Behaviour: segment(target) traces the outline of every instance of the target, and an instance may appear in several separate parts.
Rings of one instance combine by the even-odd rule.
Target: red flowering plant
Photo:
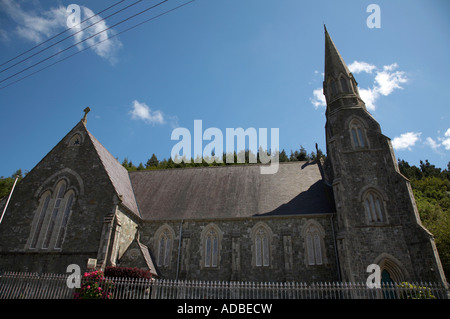
[[[74,299],[112,299],[112,293],[111,291],[114,287],[113,283],[105,278],[103,272],[99,270],[96,271],[86,272],[82,278],[80,288],[76,288],[74,295]]]

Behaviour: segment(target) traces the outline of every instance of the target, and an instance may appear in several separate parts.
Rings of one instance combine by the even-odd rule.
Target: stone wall
[[[113,200],[114,190],[98,156],[82,124],[79,123],[17,184],[6,212],[0,228],[0,270],[20,270],[44,272],[65,272],[68,264],[75,263],[84,269],[88,258],[96,258],[105,215],[112,213],[115,207]],[[68,187],[75,195],[61,249],[55,248],[56,236],[62,221],[61,215],[56,219],[52,239],[48,248],[42,248],[43,237],[38,240],[34,248],[31,244],[33,235],[36,231],[43,202],[43,194],[50,194],[51,198],[45,219],[42,224],[41,232],[45,232],[49,224],[57,190],[57,184],[63,179]],[[74,137],[78,138],[79,144],[72,144]]]
[[[338,280],[334,242],[331,221],[332,215],[312,215],[304,217],[253,218],[247,219],[212,220],[198,220],[148,221],[144,222],[140,231],[140,241],[149,248],[153,255],[155,263],[158,263],[159,242],[161,229],[168,229],[167,234],[172,237],[170,248],[170,260],[166,266],[162,265],[158,267],[162,277],[170,279],[209,280],[280,281],[292,280],[308,282],[319,281],[334,281]],[[252,233],[256,227],[261,225],[265,226],[270,232],[269,240],[270,244],[270,264],[266,266],[255,266],[255,241],[252,237]],[[311,224],[321,229],[321,247],[322,265],[309,265],[306,250],[305,231]],[[219,259],[216,267],[205,267],[204,256],[205,245],[204,230],[212,225],[220,232],[219,251]],[[126,263],[120,263],[121,266],[133,266]],[[180,246],[180,229],[182,234],[182,240]],[[125,255],[123,260],[127,259]]]
[[[368,275],[367,268],[370,264],[377,263],[390,274],[392,281],[426,281],[441,282],[443,273],[431,235],[421,225],[409,183],[399,172],[391,144],[389,139],[381,133],[380,126],[372,116],[361,107],[351,107],[347,106],[330,113],[327,118],[327,143],[328,155],[331,161],[334,176],[333,185],[337,211],[339,252],[341,256],[341,268],[344,281],[365,281]],[[383,216],[382,220],[371,221],[366,204],[368,192],[377,193],[379,206]],[[350,122],[357,120],[364,140],[364,146],[355,147],[350,131]],[[378,210],[372,207],[372,211]]]

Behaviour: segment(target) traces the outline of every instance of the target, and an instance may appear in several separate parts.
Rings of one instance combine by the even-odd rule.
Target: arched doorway
[[[395,291],[390,287],[394,287],[394,282],[388,270],[384,269],[383,269],[381,273],[381,287],[386,288],[383,292],[384,299],[396,299],[396,296]]]
[[[381,253],[373,262],[380,266],[381,276],[381,286],[386,288],[382,290],[384,298],[388,299],[392,299],[397,297],[394,289],[388,288],[394,286],[394,284],[400,284],[400,283],[408,280],[409,276],[407,271],[401,262],[391,255],[386,253]]]
[[[373,263],[379,265],[382,276],[383,278],[383,272],[385,277],[384,276],[386,282],[396,283],[400,283],[407,280],[409,277],[409,275],[402,263],[393,256],[386,253],[382,253],[375,259]]]

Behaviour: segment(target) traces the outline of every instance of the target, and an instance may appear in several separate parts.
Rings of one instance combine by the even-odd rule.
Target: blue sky
[[[202,120],[203,128],[216,127],[225,132],[226,128],[279,128],[279,147],[289,153],[302,145],[310,152],[315,150],[315,142],[325,151],[325,111],[319,90],[322,86],[324,63],[324,23],[343,57],[358,81],[361,94],[373,116],[379,121],[384,135],[392,139],[397,157],[416,165],[425,158],[438,167],[446,168],[450,157],[449,85],[450,27],[450,1],[401,0],[393,1],[331,0],[311,1],[287,0],[197,0],[129,31],[119,32],[188,1],[171,0],[79,44],[73,44],[159,2],[145,0],[19,64],[0,73],[0,143],[1,147],[0,176],[9,176],[19,169],[29,171],[82,119],[84,107],[90,106],[87,127],[111,153],[121,161],[126,157],[134,163],[145,162],[154,152],[159,159],[168,158],[176,141],[171,140],[171,134],[175,127],[184,127],[193,132],[194,120]],[[67,7],[72,3],[81,7],[81,21],[118,1],[22,1],[0,0],[0,63],[7,61],[67,28]],[[366,7],[373,3],[380,7],[381,28],[368,28]],[[136,1],[126,0],[100,15],[105,17]],[[2,71],[46,46],[41,47],[1,67]],[[73,47],[34,67],[36,63],[73,45]],[[58,61],[54,65],[21,80],[19,79]]]

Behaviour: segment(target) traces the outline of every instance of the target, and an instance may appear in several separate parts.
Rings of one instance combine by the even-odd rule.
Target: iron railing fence
[[[202,281],[152,279],[134,278],[112,278],[108,277],[97,281],[98,285],[94,288],[102,292],[101,296],[117,299],[388,299],[420,299],[424,298],[441,299],[449,299],[450,293],[448,287],[441,284],[431,283],[381,283],[380,288],[370,288],[364,283],[330,282],[309,283],[293,282],[276,282]],[[68,274],[45,274],[14,272],[8,272],[0,275],[0,299],[74,299],[78,290],[70,287],[74,282],[74,277],[69,278]],[[85,284],[83,277],[79,277],[79,286]]]

